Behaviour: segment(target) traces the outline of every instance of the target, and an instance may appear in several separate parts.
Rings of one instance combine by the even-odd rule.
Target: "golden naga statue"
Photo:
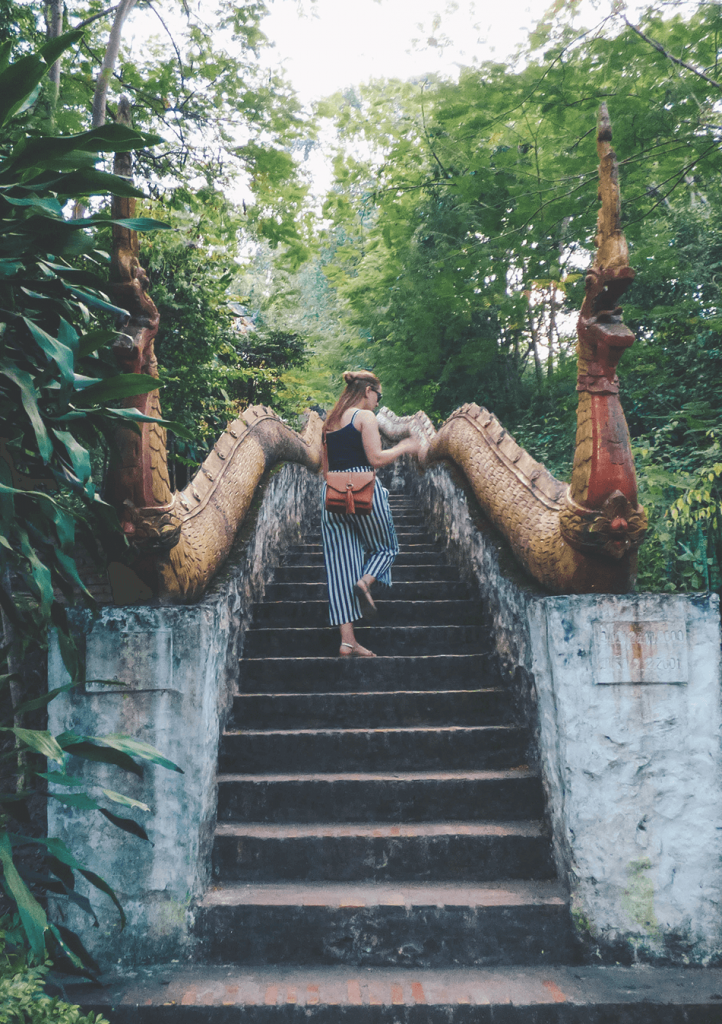
[[[627,593],[634,587],[638,549],[647,530],[646,516],[637,499],[637,485],[627,425],[618,396],[617,362],[635,338],[623,323],[618,301],[634,279],[620,222],[618,169],[607,108],[602,104],[598,121],[599,187],[600,208],[594,262],[586,277],[586,293],[578,322],[578,402],[576,447],[571,484],[561,483],[517,444],[491,412],[472,404],[456,410],[437,432],[423,411],[402,419],[385,409],[378,414],[380,430],[391,441],[416,431],[427,443],[424,465],[447,460],[463,472],[482,510],[507,539],[519,562],[551,593]],[[142,423],[140,436],[122,425],[116,434],[121,459],[109,476],[106,497],[119,512],[123,528],[139,553],[132,569],[160,602],[185,603],[199,599],[226,558],[263,475],[278,461],[298,462],[317,472],[320,467],[321,420],[312,412],[302,434],[297,434],[267,407],[252,407],[227,427],[191,483],[181,492],[171,493],[168,475],[165,430],[154,423]],[[123,371],[158,375],[153,343],[158,327],[158,312],[147,292],[148,280],[139,262],[136,234],[117,227],[114,242],[114,300],[130,314],[114,349]],[[160,417],[158,391],[128,401],[149,416]],[[133,200],[117,199],[113,214],[118,217],[132,216]]]

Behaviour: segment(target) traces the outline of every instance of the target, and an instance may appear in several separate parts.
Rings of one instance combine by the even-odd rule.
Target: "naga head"
[[[580,359],[586,364],[582,374],[591,392],[605,392],[614,389],[616,367],[623,351],[632,345],[634,338],[632,331],[622,322],[622,312],[618,301],[634,280],[635,272],[629,265],[627,242],[621,229],[621,208],[617,157],[611,145],[612,131],[607,107],[602,103],[599,113],[597,131],[597,150],[600,159],[598,197],[602,203],[598,213],[595,260],[586,277],[586,291],[577,327]]]

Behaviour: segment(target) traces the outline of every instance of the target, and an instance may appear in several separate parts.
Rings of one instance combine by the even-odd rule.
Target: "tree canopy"
[[[402,414],[421,408],[438,421],[464,402],[475,401],[492,409],[534,454],[563,476],[570,471],[576,402],[574,371],[574,316],[581,303],[584,271],[592,261],[597,210],[596,115],[602,100],[609,106],[620,167],[623,225],[638,278],[627,299],[626,317],[638,340],[620,366],[624,403],[639,454],[643,496],[653,505],[658,531],[647,550],[642,579],[648,586],[719,586],[719,442],[722,408],[716,211],[722,198],[721,86],[716,77],[722,26],[720,5],[705,3],[689,14],[650,7],[634,27],[614,12],[589,32],[575,26],[578,4],[556,5],[514,61],[462,68],[457,83],[429,77],[413,82],[374,81],[325,100],[317,112],[334,123],[338,140],[334,184],[325,204],[327,260],[324,269],[351,333],[342,346],[347,356],[382,373],[390,406]],[[675,534],[682,519],[688,531],[679,549]],[[672,499],[700,495],[675,510]]]

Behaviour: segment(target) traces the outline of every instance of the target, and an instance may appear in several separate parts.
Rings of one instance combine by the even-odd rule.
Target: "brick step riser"
[[[537,820],[543,816],[543,798],[540,780],[536,777],[486,780],[453,779],[433,780],[373,780],[342,778],[319,780],[310,777],[290,780],[249,779],[239,780],[220,779],[218,789],[218,821],[251,821],[272,823],[363,822],[420,822],[472,820],[477,821],[512,821]]]
[[[417,1004],[412,996],[404,996],[404,1004],[393,1006],[387,1001],[382,1007],[366,1001],[361,1006],[335,1004],[315,1005],[305,1003],[305,989],[301,988],[302,1003],[288,1002],[285,988],[278,991],[278,1005],[237,1004],[232,990],[223,1006],[143,1006],[130,997],[125,1005],[109,1008],[108,1001],[93,1001],[97,996],[72,992],[72,1002],[80,1002],[83,1014],[101,1014],[113,1024],[719,1024],[719,1002],[676,1002],[673,1006],[650,998],[647,1002],[619,1000],[615,997],[598,1002],[585,1000],[582,1005],[548,1001],[512,1006],[508,999],[498,1002],[493,995],[481,1004],[452,1002],[429,1005]]]
[[[218,835],[215,839],[213,850],[213,877],[216,882],[331,881],[345,882],[362,881],[458,881],[462,882],[522,879],[545,880],[554,878],[555,870],[548,840],[545,836],[479,836],[457,835],[416,837],[322,836],[273,839],[245,835],[241,837]]]
[[[377,594],[381,601],[459,601],[468,600],[471,596],[470,588],[464,583],[434,583],[430,582],[418,583],[407,583],[397,582],[381,596],[382,587],[378,587]],[[270,583],[266,588],[266,601],[328,601],[328,590],[325,582],[321,583]]]
[[[386,626],[431,624],[436,625],[483,625],[482,616],[478,603],[469,600],[445,601],[399,601],[377,600],[376,604],[378,609],[378,623]],[[274,602],[257,606],[253,613],[253,625],[263,627],[283,627],[296,628],[329,626],[329,607],[326,601],[304,603],[294,602]]]
[[[513,719],[510,695],[503,690],[472,690],[460,692],[410,692],[326,693],[277,695],[259,694],[235,696],[227,730],[252,729],[343,728],[352,723],[357,728],[461,725],[489,725],[510,724]]]
[[[241,964],[310,964],[391,967],[491,966],[501,964],[560,964],[574,958],[568,925],[568,909],[563,906],[528,905],[491,907],[357,907],[225,905],[199,909],[195,929],[206,959],[217,962]]]
[[[436,555],[446,555],[443,547],[439,542],[430,541],[429,543],[423,544],[404,544],[401,549],[401,554],[407,554],[426,553]],[[285,555],[299,555],[306,554],[323,555],[323,549],[320,540],[291,546],[287,551]]]
[[[83,1014],[101,1014],[113,1024],[714,1024],[719,1004],[678,1003],[671,1005],[654,1002],[606,1002],[600,1005],[586,1002],[582,1005],[544,1003],[531,1005],[498,1004],[493,1000],[482,1005],[439,1004],[429,1005],[409,1003],[405,1005],[300,1005],[284,1002],[277,1005],[233,1004],[230,997],[227,1005],[164,1005],[148,1006],[138,1004],[131,999],[126,1005],[109,1008],[106,1002],[92,1001],[98,997],[73,993],[72,1003],[80,1002]]]
[[[435,566],[447,566],[447,560],[443,552],[432,550],[418,552],[402,551],[393,562],[393,569],[394,575],[398,568],[421,564]],[[301,566],[324,566],[323,552],[309,551],[302,552],[289,552],[283,560],[282,567]]]
[[[393,565],[392,572],[393,583],[438,582],[454,582],[459,580],[458,568],[446,565],[429,565],[421,564],[402,566]],[[280,566],[275,573],[274,583],[326,583],[326,572],[324,564],[318,565],[296,565]],[[372,591],[381,597],[385,588],[380,586]]]
[[[421,732],[401,730],[387,732],[380,730],[267,733],[262,732],[226,734],[222,737],[219,754],[219,771],[223,773],[293,773],[307,771],[311,766],[315,772],[373,772],[508,769],[517,767],[527,760],[528,736],[526,730],[513,727],[492,727],[487,730],[438,731],[431,729]]]
[[[360,644],[373,650],[376,655],[390,657],[401,655],[423,655],[440,654],[450,649],[460,654],[480,654],[489,650],[488,636],[476,626],[427,626],[359,627],[355,630],[356,639]],[[269,658],[286,656],[301,657],[338,656],[340,644],[339,628],[330,626],[317,628],[250,628],[246,634],[243,654],[249,658]]]
[[[264,660],[243,659],[239,665],[239,693],[305,693],[332,690],[343,692],[398,690],[438,690],[441,685],[471,690],[494,685],[497,678],[494,662],[489,655],[471,655],[452,656],[406,657],[364,659],[354,658],[343,659],[337,656],[312,658],[301,660],[288,657]]]

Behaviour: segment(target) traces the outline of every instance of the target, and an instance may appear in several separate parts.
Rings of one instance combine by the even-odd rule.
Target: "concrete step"
[[[356,729],[247,730],[223,733],[219,753],[219,770],[224,773],[269,772],[289,773],[306,770],[312,765],[317,772],[410,771],[426,771],[464,769],[503,769],[516,767],[526,761],[529,739],[527,730],[514,725],[469,726]]]
[[[64,986],[70,1003],[81,1005],[83,1013],[101,1013],[114,1024],[304,1024],[496,1024],[720,1024],[722,972],[719,968],[692,969],[637,966],[540,966],[439,969],[316,967],[312,966],[249,968],[174,963],[136,970],[127,978],[105,976],[98,985],[71,979]]]
[[[433,536],[426,530],[420,530],[414,526],[400,526],[396,528],[396,535],[401,551],[408,551],[413,548],[423,547],[436,552],[444,550],[443,546],[440,547]],[[308,538],[308,542],[315,547],[320,546],[321,542],[321,534],[317,536]]]
[[[566,895],[558,883],[543,881],[513,881],[489,883],[298,883],[222,884],[208,891],[196,911],[196,931],[205,959],[242,964],[328,964],[433,967],[465,965],[474,966],[505,964],[553,964],[574,961],[575,953]]]
[[[377,587],[374,597],[384,601],[403,600],[407,601],[430,600],[468,599],[472,596],[468,584],[459,581],[449,582],[427,580],[422,582],[395,581],[391,588]],[[266,586],[265,601],[294,601],[304,603],[308,601],[328,601],[327,585],[324,578],[324,582],[276,582]]]
[[[471,600],[427,601],[375,600],[379,613],[377,622],[386,626],[433,624],[463,625],[483,623],[482,610],[479,603]],[[253,626],[270,626],[319,627],[328,625],[329,609],[327,601],[273,601],[258,605],[253,609]]]
[[[378,822],[341,825],[334,822],[309,825],[300,824],[221,823],[217,826],[213,851],[213,878],[218,881],[268,882],[277,880],[294,881],[482,881],[516,879],[552,879],[555,874],[549,840],[539,821],[516,822],[440,822],[394,825]]]
[[[541,818],[543,814],[543,796],[540,777],[532,770],[522,767],[509,770],[478,770],[423,772],[386,772],[267,774],[220,774],[218,778],[218,820],[288,823],[381,821],[399,823],[470,820],[479,821],[515,821]]]
[[[443,546],[436,542],[430,542],[425,544],[404,544],[401,554],[427,553],[436,555],[441,554],[445,554]],[[287,555],[315,554],[322,554],[323,550],[320,538],[315,542],[311,542],[292,546],[287,550]]]
[[[391,626],[375,625],[371,627],[359,627],[355,632],[358,642],[374,651],[378,655],[390,656],[407,654],[426,655],[449,650],[460,653],[482,653],[490,647],[486,633],[477,626],[444,625]],[[338,655],[340,641],[338,627],[252,627],[245,633],[244,654],[250,658],[287,656],[306,657],[326,654],[330,657]]]
[[[396,568],[420,564],[433,565],[447,565],[446,555],[440,550],[434,550],[428,545],[415,545],[414,547],[421,550],[410,551],[410,550],[401,551],[394,561],[394,576]],[[283,561],[282,566],[301,565],[324,565],[324,559],[322,550],[317,551],[289,551]]]
[[[342,692],[437,689],[446,686],[455,689],[475,689],[492,685],[497,681],[495,661],[489,654],[439,654],[420,656],[410,655],[369,658],[339,658],[336,649],[329,657],[297,657],[241,658],[239,690],[244,693],[260,692],[273,693],[304,693],[334,690]]]
[[[459,579],[458,569],[452,566],[437,564],[393,565],[392,572],[393,583],[439,581],[447,581],[452,582]],[[276,571],[274,579],[275,583],[282,583],[305,582],[309,583],[326,581],[326,570],[323,564],[309,565],[300,565],[281,565]],[[379,587],[379,592],[385,588]]]
[[[355,728],[509,724],[513,718],[509,692],[503,686],[474,690],[412,691],[408,690],[337,693],[282,694],[250,693],[236,695],[226,727],[228,731],[252,729],[334,728],[353,723]]]

